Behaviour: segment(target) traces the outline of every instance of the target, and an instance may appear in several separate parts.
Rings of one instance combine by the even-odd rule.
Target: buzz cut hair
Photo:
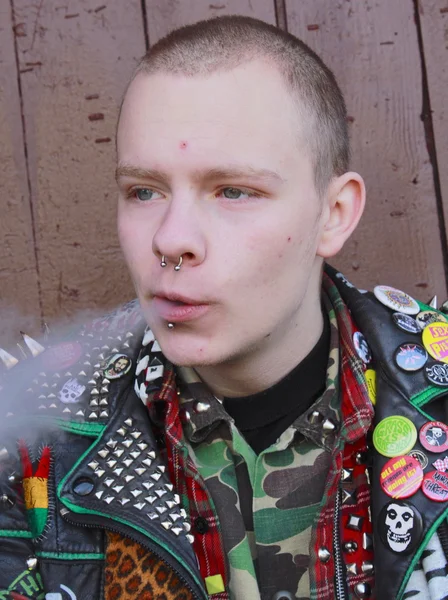
[[[153,74],[159,72],[182,75],[187,77],[208,76],[216,72],[231,70],[246,62],[257,59],[265,59],[278,69],[296,107],[300,118],[298,136],[308,151],[313,166],[316,191],[322,197],[325,193],[332,178],[344,174],[349,169],[350,153],[346,106],[343,95],[332,72],[315,52],[295,36],[261,20],[245,16],[229,15],[200,21],[172,31],[150,48],[137,65],[132,80],[139,73]]]

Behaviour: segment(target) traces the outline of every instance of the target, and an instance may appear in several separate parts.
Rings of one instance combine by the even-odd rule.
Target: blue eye
[[[246,200],[250,198],[258,197],[258,194],[243,189],[231,187],[222,188],[220,193],[227,199],[236,200]]]
[[[147,188],[143,188],[135,190],[135,196],[136,196],[138,200],[143,201],[151,200],[154,192],[151,190]]]

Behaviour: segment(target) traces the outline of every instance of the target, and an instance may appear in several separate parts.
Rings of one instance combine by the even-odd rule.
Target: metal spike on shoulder
[[[445,314],[448,314],[448,298],[441,306],[439,309],[439,310]]]
[[[3,363],[8,370],[14,367],[19,361],[19,360],[9,353],[4,350],[0,348],[0,358]]]
[[[35,357],[42,353],[45,349],[40,343],[35,340],[25,333],[21,331],[22,332],[20,332],[25,343],[31,353],[33,357]]]
[[[437,296],[436,294],[430,301],[428,304],[431,308],[433,308],[437,310],[438,307]]]

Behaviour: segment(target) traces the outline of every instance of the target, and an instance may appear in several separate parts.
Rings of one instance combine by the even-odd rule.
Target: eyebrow
[[[275,183],[286,183],[286,180],[277,173],[269,169],[261,168],[257,168],[251,165],[229,165],[229,166],[213,168],[203,171],[195,171],[194,176],[195,181],[202,179],[209,181],[219,179],[226,179],[250,177]],[[127,177],[141,179],[168,180],[170,175],[157,169],[148,169],[125,164],[119,164],[116,169],[115,175],[117,183],[122,177]]]

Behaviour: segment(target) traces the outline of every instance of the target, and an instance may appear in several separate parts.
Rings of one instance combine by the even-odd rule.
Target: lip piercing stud
[[[167,324],[167,326],[169,329],[173,329],[175,325],[173,324],[175,323],[171,323],[171,322]]]
[[[180,256],[178,266],[177,264],[174,268],[175,271],[179,271],[181,267],[182,263],[182,256]]]
[[[165,256],[162,256],[162,259],[160,265],[162,267],[166,267],[167,265],[166,261],[165,260]]]

